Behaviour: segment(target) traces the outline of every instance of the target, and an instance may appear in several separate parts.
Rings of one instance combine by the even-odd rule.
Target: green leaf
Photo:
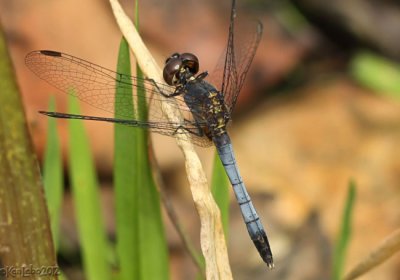
[[[161,214],[160,198],[153,177],[149,158],[148,133],[145,129],[138,130],[137,147],[137,154],[138,170],[140,175],[137,179],[138,188],[141,189],[140,194],[139,207],[140,211],[139,216],[139,243],[141,254],[140,262],[141,266],[141,279],[169,279],[169,266],[167,244]],[[137,93],[138,98],[137,102],[138,106],[137,111],[138,115],[141,120],[147,120],[147,108],[146,95],[145,91],[138,88]],[[138,65],[136,65],[136,73],[139,78],[143,78],[142,72]],[[138,12],[136,14],[136,25],[138,28]],[[136,4],[136,11],[138,11],[138,6]]]
[[[212,175],[211,186],[211,190],[215,200],[221,212],[221,217],[225,235],[226,239],[228,238],[229,218],[229,190],[230,184],[224,168],[218,155],[218,153],[215,153],[213,169]]]
[[[138,130],[130,127],[119,124],[114,124],[114,181],[116,205],[116,235],[117,241],[116,245],[119,262],[119,279],[140,279],[139,252],[138,239],[139,217],[139,209],[138,201],[140,197],[140,187],[135,183],[138,176],[139,177],[136,158],[137,150],[136,146]],[[123,90],[117,87],[115,107],[115,112],[122,110],[127,111],[126,108],[120,108],[120,106],[129,106],[133,109],[130,112],[133,119],[134,113],[133,96],[124,94],[124,91],[128,91],[132,92],[132,87],[127,84]],[[123,38],[120,44],[117,72],[131,75],[129,52],[129,48],[125,39]]]
[[[57,124],[55,118],[48,118],[48,130],[45,154],[44,156],[43,171],[43,179],[45,192],[50,218],[53,240],[56,251],[57,251],[59,240],[60,216],[63,193],[63,180],[62,159],[59,140],[57,132]],[[55,111],[55,105],[54,98],[51,98],[49,107],[49,111]]]
[[[160,198],[153,177],[149,158],[148,145],[148,132],[144,130],[138,130],[137,153],[138,170],[139,174],[144,176],[138,176],[137,181],[138,186],[141,190],[140,192],[139,207],[140,211],[139,216],[139,236],[141,275],[141,279],[169,279],[169,266],[167,244],[161,214]],[[141,86],[141,89],[137,89],[137,94],[138,98],[137,102],[138,106],[137,111],[138,115],[141,120],[147,120],[147,110],[146,93]],[[136,12],[135,19],[135,25],[139,30],[139,16],[138,1],[135,1],[135,8]],[[139,78],[143,78],[142,72],[138,65],[136,65],[136,73]]]
[[[120,263],[120,279],[168,279],[169,274],[168,269],[169,265],[166,240],[161,215],[159,195],[153,180],[148,153],[148,142],[147,131],[137,128],[115,124],[115,152],[114,173],[116,193],[117,228],[117,251]],[[131,117],[137,115],[140,119],[145,120],[147,115],[145,94],[143,90],[137,92],[138,100],[133,100],[126,92],[126,87],[122,89],[117,89],[116,97],[115,112],[120,111],[119,105],[123,103],[125,112],[127,104],[132,108]],[[117,72],[130,75],[129,47],[123,38],[120,45]],[[138,104],[136,113],[134,110],[134,104]],[[136,76],[142,76],[139,69]]]
[[[68,120],[69,124],[69,168],[75,207],[75,212],[82,249],[82,255],[86,279],[93,280],[111,279],[111,269],[108,262],[109,249],[109,245],[107,241],[105,229],[101,214],[100,198],[98,184],[94,165],[87,136],[81,120]],[[69,111],[73,114],[79,114],[79,106],[76,100],[71,95],[69,98]]]
[[[381,56],[368,52],[363,51],[356,54],[351,63],[351,73],[358,82],[365,86],[388,96],[400,98],[400,65]]]
[[[333,262],[333,271],[332,280],[340,280],[343,275],[344,266],[346,253],[351,235],[351,228],[353,208],[356,195],[356,185],[352,180],[349,184],[347,197],[343,215],[342,219],[342,223],[339,236],[336,245]]]

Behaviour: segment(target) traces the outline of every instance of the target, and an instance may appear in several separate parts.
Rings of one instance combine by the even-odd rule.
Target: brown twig
[[[350,280],[355,279],[360,276],[382,263],[389,258],[395,253],[400,251],[400,229],[396,229],[391,235],[384,239],[378,247],[374,250],[364,259],[353,268],[343,279],[346,280]]]

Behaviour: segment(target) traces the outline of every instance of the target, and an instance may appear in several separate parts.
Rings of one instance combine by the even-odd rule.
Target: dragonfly
[[[273,268],[273,258],[271,248],[265,230],[257,213],[240,174],[227,128],[239,95],[261,39],[263,28],[262,23],[258,21],[246,26],[246,32],[240,32],[235,28],[236,8],[236,1],[232,0],[227,45],[213,73],[210,78],[207,71],[199,73],[199,60],[193,53],[174,53],[166,60],[163,72],[164,84],[157,83],[153,80],[118,73],[82,59],[58,51],[42,50],[30,52],[25,59],[26,66],[39,77],[60,90],[106,112],[114,114],[113,118],[42,111],[39,112],[50,117],[102,121],[143,128],[163,135],[176,136],[185,133],[193,143],[201,147],[215,146],[234,191],[245,224],[250,237],[263,260],[269,268]],[[116,88],[123,97],[133,96],[137,97],[138,91],[132,93],[132,88],[143,89],[147,92],[147,115],[145,119],[137,114],[132,114],[132,103],[126,102],[124,98],[116,99],[115,94]],[[161,108],[164,101],[181,114],[181,121],[171,121],[164,116]],[[219,85],[219,91],[214,85]]]

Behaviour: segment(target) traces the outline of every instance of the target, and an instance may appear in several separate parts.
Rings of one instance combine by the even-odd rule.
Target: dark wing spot
[[[40,53],[44,55],[57,57],[61,57],[63,55],[60,52],[48,50],[41,50]]]

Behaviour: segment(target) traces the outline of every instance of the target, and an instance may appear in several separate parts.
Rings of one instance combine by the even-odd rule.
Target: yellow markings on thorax
[[[216,116],[215,123],[213,124],[214,128],[214,132],[218,135],[225,133],[225,129],[226,125],[225,121],[223,108],[223,104],[217,97],[219,93],[215,91],[212,91],[208,92],[208,98],[209,98],[211,102],[208,112],[211,114]]]

